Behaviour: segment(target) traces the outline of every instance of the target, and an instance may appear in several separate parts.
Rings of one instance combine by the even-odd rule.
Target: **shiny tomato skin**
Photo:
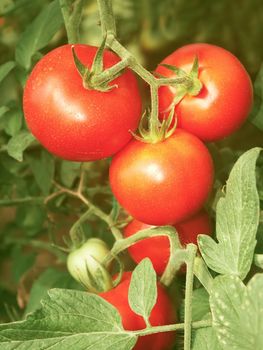
[[[253,101],[253,90],[251,81],[247,72],[239,60],[232,54],[228,51],[218,46],[208,44],[199,43],[183,46],[164,59],[161,63],[176,66],[188,72],[189,72],[196,56],[198,58],[199,66],[199,78],[203,85],[200,93],[196,96],[186,95],[176,107],[175,110],[177,118],[178,126],[197,136],[204,141],[212,141],[221,139],[229,135],[239,128],[246,119],[251,109]],[[175,87],[163,87],[159,88],[159,106],[160,118],[162,119],[168,115],[167,111],[177,93]],[[166,77],[175,77],[175,73],[162,66],[158,66],[156,71]]]
[[[169,259],[170,251],[169,238],[162,236],[159,237],[147,238],[136,243],[128,248],[129,253],[135,262],[138,263],[142,260],[147,257],[151,260],[154,268],[157,274],[161,275],[164,271]],[[177,231],[181,244],[184,246],[190,243],[197,244],[197,238],[198,234],[204,234],[211,235],[213,229],[211,221],[207,213],[204,209],[187,219],[174,225]],[[145,224],[137,220],[133,219],[124,229],[124,236],[128,237],[133,235],[139,231],[145,229],[155,227],[155,226]]]
[[[137,330],[144,329],[146,325],[142,317],[134,313],[131,309],[128,302],[128,292],[131,276],[131,272],[124,272],[121,283],[115,288],[100,294],[100,296],[117,308],[121,316],[124,329],[129,330]],[[159,283],[157,286],[157,301],[151,313],[150,320],[151,325],[156,326],[173,324],[177,321],[175,312],[171,301],[164,288]],[[134,350],[144,350],[148,349],[155,350],[169,350],[173,344],[175,336],[175,332],[169,332],[165,333],[161,333],[140,337],[135,345]]]
[[[100,159],[108,157],[120,150],[131,138],[130,130],[134,131],[137,127],[141,116],[141,99],[136,78],[130,70],[126,70],[121,76],[110,83],[118,85],[109,92],[103,92],[85,89],[81,78],[75,66],[72,53],[71,45],[64,45],[51,51],[38,62],[31,73],[26,83],[23,100],[24,113],[28,127],[41,144],[52,153],[64,159],[75,161],[87,161]],[[74,46],[77,56],[85,66],[91,67],[97,48],[92,46],[78,44]],[[105,50],[104,55],[104,67],[108,68],[119,62],[119,58],[112,52]]]
[[[173,224],[185,219],[201,209],[209,194],[213,181],[213,163],[210,155],[204,144],[196,137],[180,129],[176,129],[173,135],[164,141],[154,144],[145,143],[137,140],[133,140],[124,148],[114,156],[110,168],[109,176],[111,188],[118,201],[127,211],[132,217],[138,220],[151,225],[162,225]]]

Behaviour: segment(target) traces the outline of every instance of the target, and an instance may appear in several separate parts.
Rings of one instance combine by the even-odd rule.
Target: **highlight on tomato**
[[[89,161],[101,159],[111,156],[121,149],[132,137],[130,131],[135,131],[140,120],[142,104],[136,77],[131,70],[127,69],[117,78],[110,82],[110,86],[115,86],[109,91],[105,92],[88,89],[83,86],[83,80],[76,67],[72,50],[72,45],[67,44],[56,48],[43,57],[35,66],[26,83],[23,99],[23,106],[25,117],[28,127],[41,144],[50,152],[64,159],[75,161]],[[82,64],[90,68],[98,48],[92,46],[76,44],[74,48],[76,55]],[[103,57],[104,68],[108,68],[121,61],[114,53],[108,50],[104,50]]]
[[[197,43],[184,46],[178,49],[164,59],[157,68],[156,72],[162,76],[172,78],[178,76],[178,74],[183,75],[183,71],[189,74],[196,57],[198,60],[198,78],[202,85],[200,92],[194,96],[188,93],[187,89],[192,87],[182,86],[163,86],[159,88],[159,113],[160,119],[167,118],[170,111],[174,106],[174,101],[179,98],[179,102],[175,107],[175,115],[178,127],[182,128],[198,137],[204,141],[212,141],[221,139],[229,135],[238,129],[245,121],[251,109],[253,101],[253,88],[249,75],[239,60],[230,52],[220,47],[214,45],[201,43]],[[174,70],[171,66],[178,67]]]
[[[135,262],[138,263],[142,260],[147,257],[150,259],[157,274],[162,275],[167,265],[170,254],[170,246],[168,237],[162,236],[154,237],[144,239],[135,243],[128,248],[128,252]],[[181,244],[185,246],[189,243],[197,244],[197,236],[200,234],[204,234],[211,235],[213,231],[213,225],[207,212],[203,209],[191,217],[174,225],[174,226],[177,231]],[[155,227],[155,226],[146,224],[135,219],[133,219],[124,229],[124,237],[129,237],[137,233],[138,231]]]

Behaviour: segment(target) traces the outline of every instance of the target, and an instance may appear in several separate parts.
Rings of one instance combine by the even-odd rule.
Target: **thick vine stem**
[[[116,35],[116,27],[114,15],[113,16],[112,2],[107,0],[97,0],[100,15],[101,23],[102,34],[103,36],[107,33],[111,33],[112,35]]]
[[[176,273],[179,269],[182,263],[182,262],[186,260],[186,251],[183,249],[181,249],[181,245],[177,234],[174,233],[175,229],[172,227],[163,226],[158,228],[141,230],[141,231],[127,238],[120,239],[116,241],[111,250],[111,254],[105,259],[105,264],[109,263],[116,256],[123,251],[133,244],[141,240],[148,238],[160,236],[167,236],[169,240],[170,246],[170,255],[168,263],[164,272],[161,278],[161,283],[167,286],[170,285]]]
[[[62,13],[66,30],[68,38],[68,43],[72,44],[80,42],[79,41],[79,27],[81,19],[81,15],[84,2],[84,0],[59,0]]]
[[[186,250],[188,254],[186,262],[187,266],[186,277],[186,282],[185,303],[185,307],[184,314],[185,312],[184,326],[185,324],[184,331],[184,350],[191,350],[191,339],[192,317],[192,299],[193,291],[194,269],[194,262],[197,250],[197,246],[193,244],[188,244]]]

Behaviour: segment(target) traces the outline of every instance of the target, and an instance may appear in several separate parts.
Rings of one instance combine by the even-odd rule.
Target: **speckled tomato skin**
[[[178,49],[164,59],[161,63],[176,66],[188,72],[189,72],[196,56],[198,58],[199,66],[199,78],[203,85],[200,93],[196,96],[186,95],[176,107],[175,110],[177,118],[178,126],[197,136],[204,141],[212,141],[221,139],[229,135],[239,128],[245,121],[251,109],[253,101],[253,90],[250,78],[244,67],[238,59],[228,51],[218,46],[208,44],[198,43],[184,46]],[[159,114],[162,119],[168,116],[167,110],[171,104],[176,94],[176,89],[172,87],[166,87],[164,86],[159,89]],[[156,71],[166,77],[175,77],[175,73],[160,65],[156,68]]]
[[[154,237],[145,239],[137,242],[128,248],[129,253],[135,262],[138,263],[142,260],[147,257],[150,259],[157,274],[162,275],[168,262],[170,254],[170,248],[169,239],[163,235],[159,237]],[[189,243],[197,244],[197,238],[198,234],[204,234],[211,235],[213,231],[213,226],[207,212],[203,209],[184,221],[178,223],[174,226],[177,231],[181,244],[184,246]],[[151,228],[156,226],[149,225],[134,219],[124,228],[124,236],[129,237],[141,230]]]
[[[131,138],[130,130],[134,131],[137,127],[141,114],[141,100],[137,81],[134,75],[130,70],[126,70],[121,76],[114,80],[111,84],[117,84],[118,87],[108,92],[103,92],[84,89],[82,79],[77,70],[74,63],[71,45],[64,45],[51,51],[38,62],[31,73],[26,83],[23,99],[23,106],[25,118],[28,126],[33,134],[48,151],[64,159],[75,161],[87,161],[101,159],[111,156],[122,148]],[[86,45],[74,45],[77,56],[84,65],[91,67],[97,48]],[[105,50],[104,55],[104,67],[108,68],[119,62],[119,58],[112,52]]]
[[[124,272],[122,282],[115,288],[100,294],[100,296],[117,308],[121,316],[124,329],[129,330],[137,330],[144,329],[146,325],[142,317],[134,313],[131,309],[128,302],[128,293],[131,277],[131,272]],[[172,303],[165,289],[159,284],[157,286],[157,301],[151,313],[150,320],[151,325],[156,326],[173,324],[177,322],[175,311]],[[175,332],[169,332],[165,333],[158,333],[151,335],[140,337],[135,345],[134,350],[170,350],[174,342],[175,336]]]
[[[212,186],[213,180],[213,163],[210,155],[204,144],[196,137],[180,129],[176,129],[173,135],[164,141],[154,144],[145,143],[137,140],[133,140],[124,148],[114,156],[110,166],[109,177],[111,188],[118,201],[127,211],[132,217],[147,224],[156,225],[162,225],[173,224],[183,220],[192,215],[202,208],[208,196]]]

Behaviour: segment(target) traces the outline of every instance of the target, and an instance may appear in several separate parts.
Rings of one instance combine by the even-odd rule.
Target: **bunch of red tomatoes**
[[[250,111],[253,98],[252,84],[246,71],[237,58],[225,49],[210,44],[192,44],[180,48],[164,59],[155,72],[160,76],[170,78],[176,77],[176,71],[168,67],[173,66],[186,73],[191,70],[194,60],[198,57],[198,78],[201,83],[201,90],[197,95],[185,94],[177,104],[173,103],[177,97],[178,89],[174,86],[160,86],[159,91],[159,120],[167,118],[173,107],[177,126],[173,134],[168,138],[156,143],[144,142],[133,138],[132,133],[136,131],[142,115],[142,101],[136,77],[131,70],[127,69],[109,84],[117,86],[107,92],[86,89],[74,62],[71,45],[65,45],[52,50],[38,62],[30,75],[25,87],[23,103],[25,116],[29,129],[44,147],[52,153],[64,159],[83,162],[112,157],[109,174],[110,185],[113,193],[125,210],[134,218],[125,229],[125,238],[145,228],[163,225],[175,225],[182,244],[195,243],[199,233],[211,234],[212,228],[208,215],[203,208],[213,185],[213,161],[204,142],[219,140],[231,134],[242,125]],[[169,242],[167,237],[156,237],[143,240],[130,247],[129,251],[136,263],[149,256],[158,275],[162,274],[169,258]],[[123,319],[125,329],[140,329],[145,327],[144,320],[130,309],[127,296],[131,273],[125,273],[122,281],[117,287],[102,294],[103,297],[117,307]],[[175,315],[172,309],[170,300],[163,287],[159,284],[157,302],[150,318],[151,325],[163,325],[175,322]],[[159,333],[140,338],[135,348],[156,350],[169,349],[174,339],[170,333]],[[76,55],[83,65],[91,68],[97,48],[85,45],[74,45]],[[104,69],[111,67],[121,60],[109,50],[104,50],[103,59]]]

